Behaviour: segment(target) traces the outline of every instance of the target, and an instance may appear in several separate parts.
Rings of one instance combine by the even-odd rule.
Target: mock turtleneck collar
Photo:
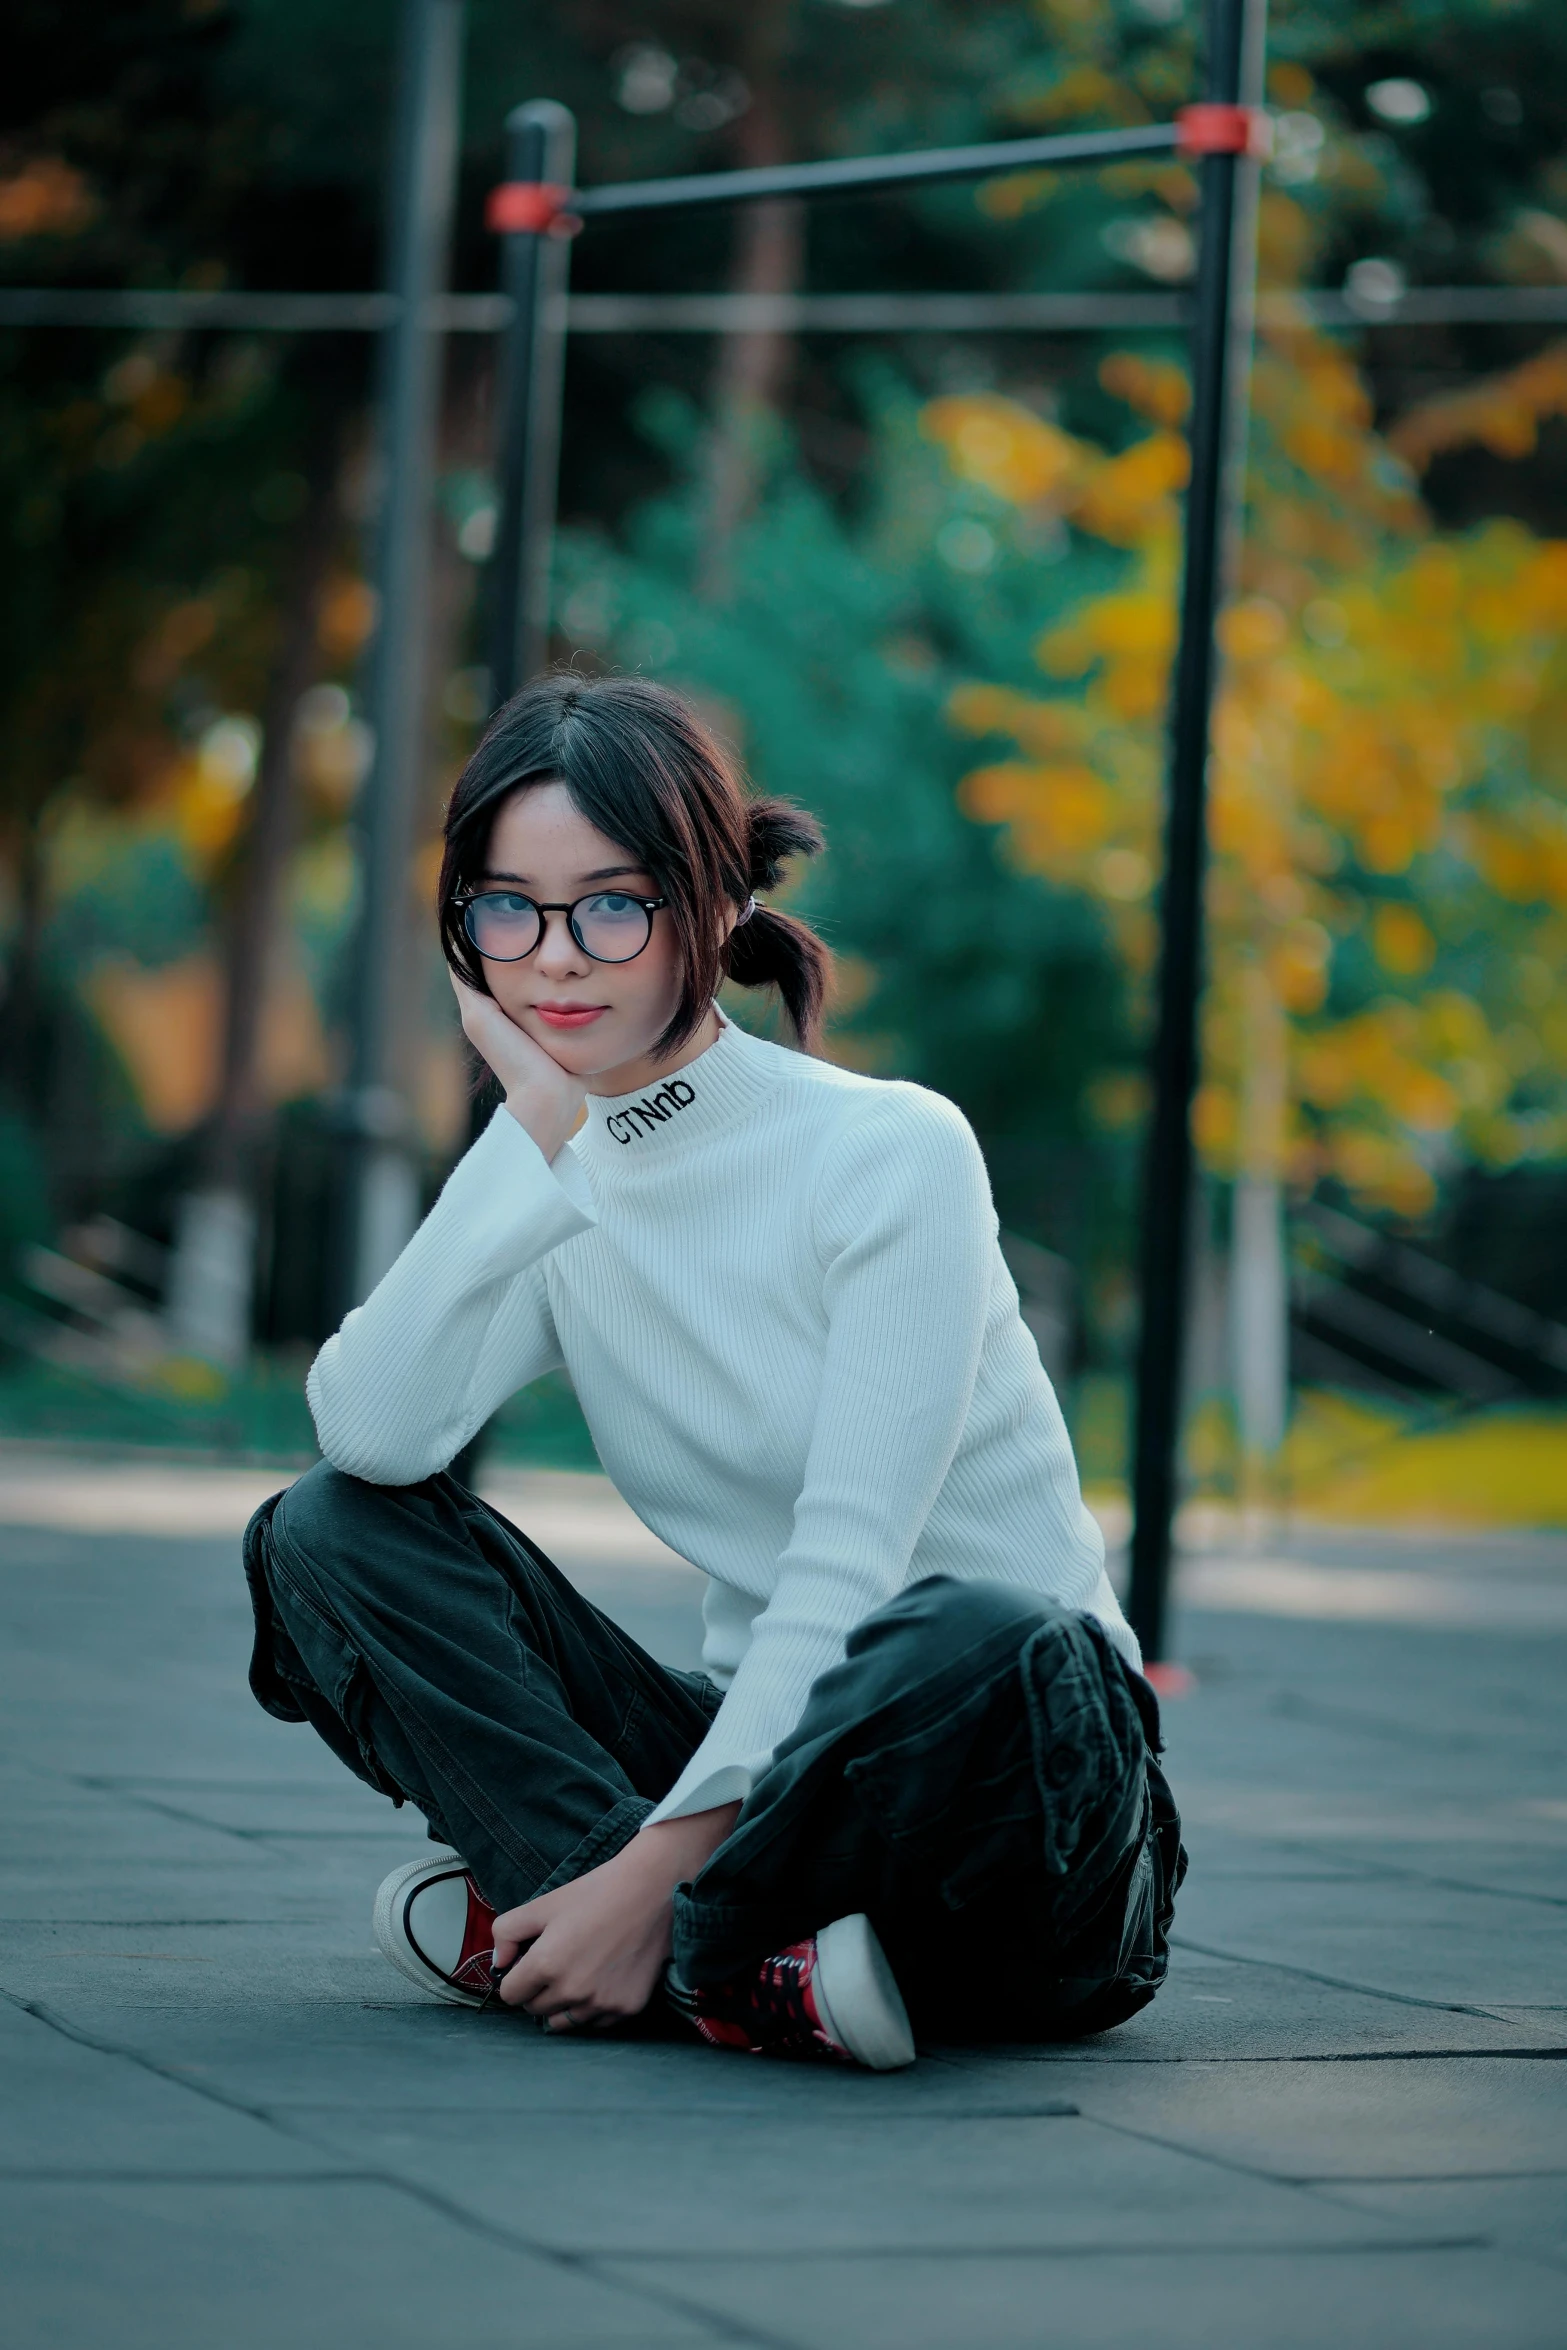
[[[578,1136],[579,1147],[586,1144],[595,1163],[629,1166],[659,1159],[745,1117],[772,1088],[776,1078],[767,1065],[773,1051],[721,1015],[720,1034],[711,1046],[674,1074],[638,1091],[618,1096],[587,1095],[588,1120]]]

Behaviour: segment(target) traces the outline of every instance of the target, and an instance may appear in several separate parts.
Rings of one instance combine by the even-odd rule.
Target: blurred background
[[[0,1434],[286,1459],[309,1453],[303,1368],[351,1299],[340,1204],[364,787],[373,763],[378,352],[399,11],[367,0],[106,0],[88,13],[15,0],[0,128]],[[1273,0],[1265,81],[1277,128],[1257,207],[1258,300],[1245,489],[1216,732],[1186,1468],[1193,1496],[1265,1509],[1563,1525],[1567,1511],[1567,17],[1545,0]],[[595,223],[574,248],[551,653],[564,662],[638,669],[692,692],[763,785],[815,810],[831,848],[795,895],[839,953],[831,1054],[952,1095],[985,1144],[1012,1267],[1097,1495],[1123,1479],[1166,693],[1180,543],[1193,175],[1163,160],[839,204]],[[581,182],[1166,119],[1199,91],[1195,0],[556,0],[549,10],[469,0],[451,291],[492,295],[499,257],[482,219],[512,105],[549,95],[576,111]],[[428,672],[395,1058],[428,1198],[466,1139],[470,1083],[429,919],[440,809],[484,715],[484,575],[496,525],[495,306],[449,305],[426,579]],[[509,1406],[491,1440],[498,1458],[560,1469],[594,1464],[569,1388],[552,1381]],[[158,309],[167,294],[345,296],[313,307]]]

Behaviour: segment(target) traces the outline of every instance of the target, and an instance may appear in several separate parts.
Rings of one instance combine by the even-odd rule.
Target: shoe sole
[[[453,1863],[463,1867],[461,1856],[452,1849],[443,1849],[427,1857],[407,1863],[390,1873],[379,1887],[375,1900],[372,1923],[375,1941],[385,1958],[405,1977],[427,1993],[443,2001],[471,2008],[483,2005],[483,1998],[452,1985],[420,1957],[409,1939],[403,1921],[408,1899],[419,1884],[449,1872]]]
[[[905,2006],[882,1947],[866,1915],[859,1913],[836,1920],[817,1934],[817,1964],[812,1986],[824,2029],[862,2065],[876,2071],[891,2071],[915,2062],[916,2049]]]

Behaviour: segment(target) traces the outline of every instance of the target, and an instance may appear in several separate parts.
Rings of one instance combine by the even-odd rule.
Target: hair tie
[[[757,901],[754,895],[748,897],[747,901],[737,916],[735,927],[739,927],[748,921],[757,910]]]

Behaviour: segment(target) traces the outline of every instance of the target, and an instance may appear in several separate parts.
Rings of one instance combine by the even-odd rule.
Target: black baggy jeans
[[[1142,2008],[1164,1977],[1173,1898],[1185,1866],[1176,1811],[1160,1767],[1157,1700],[1092,1620],[1018,1587],[934,1577],[911,1585],[853,1630],[843,1663],[823,1675],[724,1842],[675,1900],[675,1965],[687,1984],[713,1983],[850,1912],[869,1913],[916,2025],[928,2038],[1051,2039],[1102,2030]],[[504,1909],[575,1878],[620,1850],[677,1778],[721,1701],[707,1676],[664,1669],[569,1583],[526,1536],[447,1473],[404,1488],[369,1485],[321,1463],[252,1518],[244,1556],[256,1621],[250,1687],[275,1718],[309,1722],[358,1777],[423,1814],[434,1837],[458,1849],[490,1904]]]

